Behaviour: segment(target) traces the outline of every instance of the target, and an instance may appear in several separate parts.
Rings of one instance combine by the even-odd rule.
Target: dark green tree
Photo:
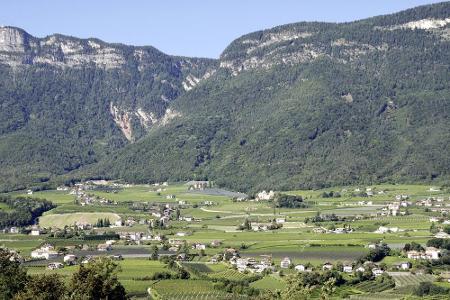
[[[65,284],[60,275],[56,274],[51,274],[49,275],[43,274],[32,277],[25,286],[24,290],[18,293],[14,298],[16,300],[32,300],[36,299],[43,300],[61,300],[67,298],[67,290]]]
[[[15,259],[15,254],[11,253],[6,249],[0,248],[0,299],[11,299],[14,295],[23,290],[29,278],[28,277],[25,269],[21,266],[20,262]]]
[[[70,286],[70,297],[73,299],[104,299],[113,300],[126,299],[126,293],[125,289],[119,281],[116,274],[120,271],[120,267],[110,259],[105,257],[101,257],[85,265],[80,265],[79,270],[73,274]]]

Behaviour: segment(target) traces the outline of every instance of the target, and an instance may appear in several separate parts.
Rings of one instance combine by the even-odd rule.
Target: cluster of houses
[[[75,195],[77,203],[81,205],[81,206],[92,205],[96,204],[97,205],[117,205],[117,202],[115,202],[105,198],[90,194],[81,189],[79,189],[73,188],[69,194]]]
[[[266,270],[275,271],[275,267],[273,263],[271,255],[260,255],[260,259],[256,259],[252,257],[248,257],[242,258],[236,249],[230,248],[225,250],[223,258],[229,257],[228,262],[240,272],[261,273]],[[366,270],[370,270],[375,277],[379,276],[386,272],[377,265],[371,262],[367,262],[357,267],[350,263],[344,263],[341,267],[340,271],[347,273],[366,272]],[[298,264],[294,265],[290,257],[284,257],[280,262],[280,269],[288,269],[292,268],[298,272],[310,272],[313,270],[310,266],[303,264]],[[401,270],[406,270],[411,268],[411,262],[404,262],[395,265],[396,269]],[[338,266],[326,261],[321,267],[322,271],[332,270]],[[217,262],[216,256],[214,256],[211,262]]]
[[[392,215],[390,216],[406,215],[407,213],[406,208],[412,205],[412,202],[407,200],[409,196],[405,195],[396,195],[396,200],[399,196],[400,200],[389,203],[388,205],[382,208],[381,216],[387,216]]]
[[[328,229],[323,227],[319,227],[313,228],[313,232],[315,233],[319,233],[336,234],[344,234],[353,232],[353,229],[349,226],[347,227],[339,227],[332,229]]]
[[[163,236],[159,234],[155,234],[155,235],[142,232],[117,232],[121,241],[122,239],[128,243],[131,243],[139,245],[143,242],[153,241],[157,241],[160,242],[164,240],[164,236]]]
[[[441,207],[448,206],[448,203],[446,206],[444,197],[428,197],[428,198],[420,200],[419,199],[416,203],[417,206],[428,207]]]
[[[57,251],[56,252],[53,245],[48,244],[44,244],[39,248],[31,252],[31,258],[36,259],[46,259],[46,260],[58,258],[59,254]]]
[[[420,251],[412,250],[407,252],[407,256],[409,259],[418,260],[436,260],[440,258],[441,254],[441,250],[433,247],[426,247],[424,251]]]

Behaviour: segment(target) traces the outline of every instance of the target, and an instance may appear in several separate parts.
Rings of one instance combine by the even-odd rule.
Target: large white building
[[[267,192],[264,190],[256,195],[256,200],[260,201],[263,200],[268,200],[273,199],[275,194],[274,191],[270,190],[272,191]]]
[[[31,253],[31,257],[37,259],[44,259],[48,260],[50,259],[57,258],[59,253],[53,250],[49,250],[41,248],[39,249],[33,250]]]

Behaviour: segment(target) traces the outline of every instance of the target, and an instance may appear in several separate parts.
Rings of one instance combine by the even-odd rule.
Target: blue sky
[[[117,42],[135,45],[151,45],[169,54],[189,56],[210,57],[216,58],[231,41],[244,34],[254,31],[288,23],[303,21],[318,21],[337,22],[350,21],[383,14],[391,13],[420,5],[441,2],[430,0],[278,0],[191,0],[187,1],[163,0],[157,1],[145,0],[27,0],[2,0],[0,12],[0,25],[17,26],[38,37],[58,33],[85,38],[96,37],[108,42]]]

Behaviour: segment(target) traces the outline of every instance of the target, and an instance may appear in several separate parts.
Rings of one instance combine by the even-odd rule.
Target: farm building
[[[430,260],[434,260],[439,259],[441,251],[440,250],[433,247],[428,247],[424,250],[426,251],[414,251],[416,250],[409,251],[407,252],[407,256],[409,259],[420,260],[418,259]]]
[[[305,265],[300,264],[298,265],[297,265],[293,268],[297,271],[300,272],[304,272],[306,269]]]
[[[20,231],[18,227],[11,227],[9,231],[10,233],[14,234],[18,234]]]
[[[112,250],[112,249],[111,245],[107,244],[100,244],[97,246],[97,250],[100,251],[104,252]]]
[[[76,260],[76,256],[72,254],[69,254],[64,256],[63,260],[65,264],[70,265],[75,264]]]
[[[403,270],[407,270],[411,268],[412,266],[413,265],[409,262],[402,262],[398,264],[395,266],[399,269]]]
[[[352,273],[353,271],[353,266],[351,264],[347,264],[343,266],[343,272],[348,273]]]
[[[34,227],[33,225],[31,230],[30,235],[35,236],[39,236],[41,232],[39,227],[35,225]]]
[[[333,266],[334,265],[328,262],[327,262],[323,264],[322,269],[325,270],[332,270]]]
[[[57,262],[53,262],[48,264],[48,269],[52,270],[59,269],[64,267],[62,263]]]
[[[281,269],[282,268],[289,268],[289,267],[291,264],[291,259],[288,257],[284,257],[280,264]]]
[[[264,189],[261,193],[260,191],[256,196],[256,200],[258,201],[267,200],[273,199],[275,194],[274,191],[270,190],[272,191],[266,192]]]
[[[381,269],[377,268],[373,268],[372,271],[373,275],[376,277],[377,277],[383,274],[385,272]]]

